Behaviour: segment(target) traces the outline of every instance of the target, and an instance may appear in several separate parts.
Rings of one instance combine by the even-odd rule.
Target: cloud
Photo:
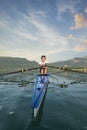
[[[23,58],[24,57],[30,60],[32,60],[32,51],[30,50],[25,50],[15,49],[15,52],[14,49],[10,50],[8,50],[5,48],[2,50],[0,47],[0,56],[7,56],[11,57],[9,56],[14,57],[19,57]],[[33,52],[34,56],[36,53],[34,52]],[[38,54],[39,53],[37,53],[37,54]]]
[[[53,28],[48,25],[49,24],[44,23],[44,21],[40,21],[42,20],[35,18],[37,17],[32,16],[31,19],[31,24],[36,27],[34,28],[37,28],[37,36],[40,42],[41,43],[46,45],[50,47],[52,46],[52,47],[59,44],[59,45],[63,44],[63,46],[65,42],[66,44],[66,41],[64,42],[65,39],[61,36],[60,35],[60,34],[53,29]]]
[[[84,40],[83,42],[84,46],[87,46],[87,40]]]
[[[70,40],[74,38],[72,34],[70,34],[66,37],[66,39]]]
[[[35,41],[37,40],[37,37],[33,35],[26,32],[16,30],[15,33],[20,36],[25,38],[26,39],[32,40]]]
[[[79,42],[84,42],[82,41],[86,38],[85,37],[81,38],[78,38],[73,35],[74,34],[70,34],[65,38],[68,40],[73,40]]]
[[[62,36],[51,26],[50,26],[48,22],[46,22],[47,20],[47,16],[44,14],[46,13],[39,10],[39,12],[35,10],[30,10],[26,12],[28,13],[21,13],[23,12],[16,11],[16,16],[18,17],[14,20],[10,15],[6,16],[2,14],[3,17],[2,17],[0,26],[1,24],[0,28],[2,27],[5,33],[8,32],[8,34],[7,34],[10,38],[9,40],[9,38],[5,39],[6,38],[5,35],[3,36],[5,37],[3,43],[3,51],[2,53],[6,55],[25,57],[31,57],[32,60],[33,58],[33,57],[44,54],[44,53],[48,55],[53,54],[54,54],[57,52],[61,52],[66,49],[67,51],[68,45],[68,40],[66,39]],[[9,47],[9,51],[4,47],[8,46]],[[9,31],[11,35],[9,36]],[[10,43],[8,42],[7,41],[7,40],[11,42]],[[18,48],[17,50],[15,49],[16,47]],[[12,37],[12,40],[11,38]]]
[[[87,7],[86,7],[84,12],[87,13]]]
[[[75,26],[70,27],[71,30],[77,29],[85,27],[87,27],[87,18],[86,18],[81,14],[76,14],[74,17]]]
[[[87,39],[82,40],[84,39],[82,39],[79,43],[80,44],[74,45],[76,46],[72,49],[75,51],[80,52],[85,52],[87,49]],[[78,41],[79,41],[79,40],[78,39]]]
[[[76,6],[77,2],[75,1],[68,1],[68,5],[67,2],[67,0],[61,1],[62,0],[58,1],[57,6],[57,14],[58,12],[57,20],[59,20],[63,19],[63,18],[62,14],[66,13],[67,11],[71,14],[69,15],[74,15],[76,12],[75,4]]]
[[[76,46],[74,47],[74,51],[79,52],[83,52],[87,49],[83,46],[81,45]]]
[[[72,46],[74,51],[79,52],[83,52],[87,50],[87,39],[84,38],[86,37],[80,38],[73,36],[73,34],[70,34],[66,37],[67,41],[68,39],[70,43],[71,41],[71,46]]]

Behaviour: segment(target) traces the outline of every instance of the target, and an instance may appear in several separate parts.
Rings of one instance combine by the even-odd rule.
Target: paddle
[[[36,68],[23,69],[16,71],[4,73],[1,73],[0,76],[4,76],[5,75],[18,73],[22,73],[34,70],[40,69],[40,67],[34,67]],[[53,68],[56,69],[61,69],[58,67],[48,65],[47,67]]]
[[[22,73],[33,70],[39,69],[39,67],[35,67],[35,68],[23,69],[16,71],[4,73],[1,73],[0,76],[4,76],[5,75],[18,73]]]
[[[56,69],[59,69],[59,67],[52,66],[48,65],[48,67]]]

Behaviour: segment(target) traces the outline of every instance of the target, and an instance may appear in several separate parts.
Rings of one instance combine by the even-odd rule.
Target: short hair
[[[41,59],[44,57],[46,60],[46,56],[44,54],[43,56],[42,54]]]

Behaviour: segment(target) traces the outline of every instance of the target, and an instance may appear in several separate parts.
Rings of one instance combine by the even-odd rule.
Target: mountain
[[[0,73],[6,72],[10,72],[19,70],[29,68],[38,67],[38,63],[34,61],[30,61],[25,58],[21,58],[7,57],[0,57]],[[60,61],[48,64],[50,65],[61,68],[65,66],[72,68],[82,68],[86,67],[87,69],[87,56],[83,56],[85,57],[76,57],[72,59],[64,61]]]
[[[8,72],[15,71],[25,68],[31,68],[39,66],[38,65],[38,63],[34,61],[30,61],[24,58],[20,58],[8,57],[0,57],[0,73],[4,72]]]
[[[64,61],[60,61],[52,63],[50,64],[53,66],[62,67],[66,66],[72,68],[82,68],[86,67],[87,69],[87,56],[83,56],[85,57],[76,57],[72,59]]]

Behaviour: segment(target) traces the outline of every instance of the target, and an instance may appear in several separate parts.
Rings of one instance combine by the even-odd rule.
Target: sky
[[[87,56],[87,0],[0,0],[0,56],[17,57],[27,58],[28,60],[32,60],[39,61],[41,56],[43,54],[47,56],[47,60],[48,62],[52,62],[70,59],[74,57],[78,57]]]

